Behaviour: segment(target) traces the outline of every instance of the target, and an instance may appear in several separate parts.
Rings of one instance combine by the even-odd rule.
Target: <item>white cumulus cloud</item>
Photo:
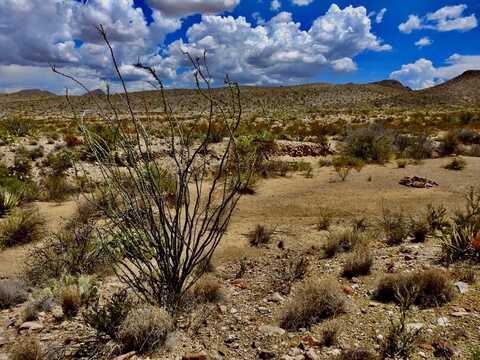
[[[409,15],[407,21],[399,25],[399,30],[404,33],[410,33],[414,30],[425,29],[429,29],[442,32],[455,31],[465,32],[473,29],[478,26],[478,22],[475,13],[464,17],[464,13],[468,6],[464,4],[443,7],[433,13],[429,13],[425,16],[421,18],[416,15]]]
[[[199,13],[219,13],[225,11],[234,9],[240,2],[240,0],[148,0],[148,4],[153,8],[156,9],[169,16],[184,16]]]
[[[422,58],[413,63],[404,65],[398,70],[391,73],[390,78],[398,80],[414,89],[420,89],[427,88],[460,75],[467,70],[480,70],[480,55],[464,55],[454,54],[447,59],[444,66],[436,67],[434,65],[429,59]]]
[[[377,24],[378,24],[382,23],[385,15],[387,11],[386,7],[385,9],[384,7],[376,16],[375,20]]]
[[[280,9],[282,5],[280,1],[278,0],[272,0],[271,3],[270,7],[272,11],[278,11]]]
[[[301,6],[306,6],[311,4],[314,0],[292,0],[292,2],[294,5]]]
[[[422,37],[416,42],[415,43],[416,46],[420,48],[427,46],[428,46],[432,45],[433,41],[428,37]]]

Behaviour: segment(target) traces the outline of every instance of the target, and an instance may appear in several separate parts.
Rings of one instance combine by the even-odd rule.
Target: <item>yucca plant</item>
[[[17,193],[6,190],[8,189],[0,188],[0,217],[3,216],[16,207],[20,204],[21,200],[21,196]]]
[[[5,247],[10,247],[29,243],[37,241],[41,239],[45,232],[45,221],[36,208],[31,207],[24,209],[19,209],[11,214],[0,226],[0,248]]]
[[[473,257],[477,257],[480,255],[480,251],[475,248],[476,234],[473,226],[469,224],[461,227],[454,224],[449,229],[442,232],[440,238],[442,249],[442,256],[444,260],[450,263],[455,261]]]

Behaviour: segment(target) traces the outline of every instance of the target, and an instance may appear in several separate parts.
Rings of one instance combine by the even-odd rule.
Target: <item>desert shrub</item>
[[[320,230],[328,230],[333,220],[334,216],[333,212],[328,209],[324,208],[320,210],[320,214],[318,218],[317,225],[317,229]]]
[[[286,329],[297,330],[300,328],[307,328],[323,319],[326,319],[345,312],[346,308],[346,303],[345,296],[342,291],[337,282],[330,279],[320,280],[322,281],[315,280],[307,281],[301,285],[293,296],[283,309],[280,316],[280,323],[282,327]]]
[[[152,351],[162,346],[165,342],[169,333],[173,330],[173,320],[165,310],[151,306],[146,306],[134,309],[130,311],[121,325],[118,332],[118,340],[123,345],[124,351],[136,351],[140,353]]]
[[[21,146],[16,149],[14,159],[13,165],[10,170],[13,175],[21,179],[21,180],[29,178],[32,168],[32,161],[28,151],[25,147]]]
[[[445,169],[457,171],[460,171],[465,169],[466,165],[467,164],[465,160],[461,158],[455,157],[453,160],[446,165],[445,164]]]
[[[425,215],[425,220],[429,227],[429,231],[435,231],[440,230],[446,226],[448,226],[447,209],[443,205],[436,207],[431,204],[430,203],[427,207]]]
[[[413,237],[413,241],[417,243],[425,242],[426,239],[430,232],[430,227],[429,223],[422,218],[413,218],[413,216],[410,220],[410,232]]]
[[[28,297],[28,295],[23,284],[15,280],[5,279],[0,281],[0,310],[6,309],[26,301]]]
[[[455,133],[456,132],[450,131],[442,138],[441,143],[440,150],[441,154],[445,156],[453,154],[458,152],[459,146],[459,141]]]
[[[192,290],[192,296],[194,301],[200,303],[210,303],[219,302],[223,297],[222,288],[219,280],[212,275],[207,274],[201,277],[200,279],[195,285]]]
[[[355,171],[360,172],[364,165],[363,161],[357,158],[352,157],[348,156],[341,156],[336,158],[331,162],[337,174],[343,182],[344,182],[352,170],[357,170]]]
[[[295,258],[287,260],[286,263],[282,263],[281,268],[277,273],[277,277],[274,281],[274,288],[281,293],[285,295],[289,294],[293,285],[298,282],[304,280],[308,270],[309,263],[308,259],[304,256],[300,256],[299,258]]]
[[[99,299],[92,304],[83,314],[85,322],[96,331],[97,337],[101,338],[105,337],[116,340],[118,336],[118,332],[121,325],[126,318],[133,305],[133,301],[126,290],[122,290],[115,293],[108,299],[104,305],[100,305]]]
[[[18,209],[9,216],[4,222],[0,224],[0,247],[9,247],[40,241],[45,234],[45,221],[36,208],[30,207],[31,208]]]
[[[395,212],[389,209],[383,208],[382,211],[382,216],[380,219],[380,225],[384,232],[387,244],[392,245],[396,245],[400,244],[406,240],[409,234],[409,228],[407,219],[401,210]]]
[[[39,340],[35,337],[29,336],[18,340],[13,347],[11,351],[10,358],[8,359],[15,360],[40,360],[47,359],[42,349]]]
[[[422,134],[417,136],[412,137],[412,141],[407,151],[407,155],[411,158],[419,160],[430,158],[433,156],[435,147],[432,141],[429,136],[425,134]]]
[[[449,278],[444,271],[437,269],[429,269],[421,271],[387,275],[380,280],[375,291],[375,298],[381,301],[399,301],[399,299],[411,299],[412,303],[425,307],[438,306],[448,302],[453,298],[454,294],[453,287]]]
[[[377,355],[369,350],[360,348],[356,349],[349,349],[342,352],[336,359],[341,360],[377,360],[379,359]]]
[[[476,280],[476,271],[473,269],[469,267],[461,269],[459,269],[457,276],[458,280],[461,281],[465,282],[469,284],[474,284]]]
[[[0,126],[5,132],[11,136],[18,137],[25,137],[31,134],[35,128],[33,120],[16,117],[9,117],[1,120]]]
[[[471,359],[474,360],[480,360],[480,348],[475,348],[477,349],[472,349],[471,352]]]
[[[466,154],[473,157],[480,157],[480,144],[473,144],[467,152]]]
[[[322,345],[325,346],[329,347],[334,345],[337,344],[340,331],[340,327],[338,323],[334,321],[327,321],[323,326],[321,332],[322,340]]]
[[[9,211],[15,208],[19,205],[21,201],[21,197],[18,193],[12,192],[6,189],[2,188],[0,188],[0,217],[4,216],[5,214],[9,213]]]
[[[452,222],[459,227],[471,226],[474,232],[480,232],[480,188],[477,189],[472,186],[465,196],[465,209],[462,211],[456,211],[452,219]]]
[[[104,248],[104,244],[98,236],[93,225],[87,221],[83,223],[78,218],[66,223],[65,228],[54,234],[52,234],[41,244],[37,246],[29,252],[25,272],[25,276],[32,284],[40,284],[45,282],[50,279],[57,278],[64,274],[78,275],[83,274],[92,274],[107,267],[111,263],[112,259],[106,252]]]
[[[407,164],[408,166],[408,161],[404,159],[400,159],[398,160],[397,161],[397,167],[400,168],[406,168]]]
[[[270,229],[263,225],[258,224],[253,231],[250,232],[248,236],[249,238],[249,242],[251,246],[258,246],[265,245],[269,243],[271,239],[271,237],[275,230],[274,229]]]
[[[442,260],[448,263],[450,263],[461,260],[470,259],[480,259],[480,233],[476,232],[472,226],[468,224],[464,226],[458,226],[454,224],[452,226],[443,230],[439,237],[442,249]]]
[[[43,192],[43,200],[48,201],[63,201],[75,190],[73,186],[69,183],[64,175],[56,175],[50,174],[45,177],[41,183],[41,185]]]
[[[33,299],[27,302],[22,309],[21,315],[22,321],[30,321],[37,320],[40,312],[44,312],[49,311],[52,307],[54,303],[54,298],[52,292],[47,288],[37,292],[33,294]]]
[[[350,131],[345,139],[345,143],[343,151],[344,154],[350,157],[357,158],[367,162],[373,162],[384,163],[389,160],[393,153],[393,136],[391,132],[378,125],[373,125]]]
[[[409,329],[407,322],[408,306],[400,305],[400,315],[398,320],[390,320],[391,324],[388,332],[382,345],[382,352],[383,358],[394,358],[409,359],[414,350],[417,348],[417,343],[421,330],[422,329]]]
[[[170,201],[174,201],[177,188],[177,181],[175,176],[170,172],[166,169],[162,168],[155,164],[149,164],[144,171],[151,174],[149,174],[155,181],[150,185],[154,186],[158,186],[156,190],[163,193],[166,198]]]
[[[64,175],[66,171],[72,167],[74,162],[77,158],[75,154],[71,151],[67,149],[62,149],[62,150],[55,152],[50,153],[45,161],[43,165],[50,167],[52,176],[60,176]]]
[[[64,314],[68,317],[73,317],[77,315],[82,306],[87,306],[98,300],[98,290],[96,282],[90,278],[81,276],[77,277],[67,275],[62,278],[59,283],[53,284],[53,293],[57,294]]]
[[[364,238],[360,232],[353,229],[343,229],[330,233],[327,238],[325,242],[322,246],[323,253],[326,258],[332,258],[339,252],[349,251],[364,241]]]
[[[465,128],[458,130],[456,135],[458,140],[462,143],[465,144],[480,144],[480,134],[475,131],[471,129]]]
[[[69,147],[70,148],[78,146],[83,144],[83,143],[82,139],[78,136],[70,132],[69,132],[65,134],[63,138],[68,148]]]
[[[364,245],[357,248],[350,254],[346,258],[343,267],[342,275],[345,277],[350,278],[357,276],[366,275],[370,273],[371,268],[373,264],[373,256],[370,251],[368,247]]]

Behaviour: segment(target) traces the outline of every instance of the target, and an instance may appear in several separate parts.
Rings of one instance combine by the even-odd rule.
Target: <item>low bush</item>
[[[393,134],[389,130],[377,125],[373,125],[367,127],[351,130],[345,139],[345,143],[343,151],[344,154],[350,157],[360,159],[366,162],[386,163],[393,154],[394,150],[393,144],[394,140]]]
[[[28,297],[28,293],[27,293],[23,284],[18,281],[7,279],[3,279],[5,280],[0,280],[0,310],[7,309],[18,304],[22,303],[26,301]]]
[[[322,345],[325,346],[329,347],[334,345],[337,344],[340,331],[340,327],[338,323],[334,321],[329,321],[324,324],[324,325],[321,331],[322,339]]]
[[[318,218],[317,227],[318,230],[327,230],[329,229],[334,217],[333,213],[329,210],[327,209],[320,209],[320,214]]]
[[[144,306],[130,311],[121,325],[118,332],[118,340],[122,345],[125,352],[130,351],[135,351],[142,353],[155,350],[162,346],[165,342],[169,333],[173,330],[173,321],[170,315],[163,309],[150,306]]]
[[[413,237],[413,241],[417,243],[421,243],[426,241],[426,239],[430,232],[430,225],[424,219],[420,218],[411,218],[410,221],[410,232]]]
[[[77,315],[82,306],[88,306],[98,300],[98,290],[96,282],[92,279],[84,276],[76,277],[67,275],[62,278],[59,283],[53,284],[53,293],[57,294],[57,296],[62,307],[63,313],[68,317],[73,317]]]
[[[0,226],[0,247],[10,247],[40,241],[45,234],[45,219],[41,216],[36,208],[31,207],[24,209],[18,209],[9,216]]]
[[[331,258],[335,256],[338,252],[345,252],[351,250],[358,245],[362,244],[365,239],[362,234],[358,231],[354,229],[345,229],[341,230],[338,230],[329,234],[325,242],[322,246],[323,253],[326,258]]]
[[[27,302],[23,308],[21,318],[22,316],[22,321],[30,321],[37,320],[40,312],[45,312],[49,311],[52,307],[54,303],[54,298],[52,293],[47,287],[47,289],[39,291],[33,294],[33,299]]]
[[[447,210],[444,206],[440,206],[436,207],[430,204],[427,207],[425,215],[425,220],[428,225],[431,232],[435,231],[440,230],[449,225],[447,217]]]
[[[99,300],[95,301],[83,314],[85,322],[96,331],[97,337],[101,338],[106,337],[113,340],[117,340],[119,328],[126,318],[132,307],[133,303],[126,290],[122,290],[115,293],[108,299],[104,305],[100,305]]]
[[[461,226],[454,225],[443,230],[439,237],[442,249],[442,260],[448,263],[452,263],[460,260],[471,259],[480,260],[480,233],[476,232],[473,226],[469,225]]]
[[[349,278],[357,276],[368,275],[370,271],[373,264],[373,256],[367,246],[361,246],[354,250],[352,254],[347,255],[343,267],[342,276]]]
[[[249,233],[248,238],[249,236],[249,242],[251,246],[258,246],[265,245],[269,243],[270,243],[271,237],[274,231],[274,229],[270,229],[263,225],[256,225],[255,230]]]
[[[439,306],[452,300],[454,293],[452,284],[450,279],[444,271],[437,269],[430,269],[421,271],[396,274],[390,274],[384,277],[379,282],[375,294],[375,298],[383,302],[394,301],[399,301],[399,298],[406,299],[411,299],[412,303],[425,307]]]
[[[380,220],[380,225],[384,232],[387,244],[392,245],[396,245],[400,244],[406,240],[409,234],[409,225],[407,220],[405,216],[402,211],[397,211],[395,212],[389,209],[383,208],[382,212],[382,216]]]
[[[345,181],[348,176],[354,168],[358,172],[360,172],[364,165],[363,161],[357,158],[352,157],[348,156],[341,156],[334,159],[332,163],[335,170],[341,181]]]
[[[192,296],[194,301],[198,303],[210,303],[219,302],[223,297],[222,288],[220,283],[217,278],[212,275],[207,274],[207,275],[202,276],[192,289]]]
[[[464,159],[456,157],[450,162],[446,165],[445,164],[445,169],[457,171],[460,171],[465,169],[467,163],[466,162]]]
[[[308,270],[309,262],[305,256],[301,256],[301,257],[290,259],[285,262],[281,264],[281,268],[277,272],[277,276],[274,282],[274,286],[275,290],[285,295],[289,294],[293,285],[298,282],[303,280],[306,276]]]
[[[330,279],[326,279],[319,281],[310,280],[304,283],[298,288],[296,292],[290,300],[285,306],[280,316],[280,323],[283,328],[291,330],[297,330],[301,328],[307,328],[323,319],[326,319],[345,312],[346,308],[346,299],[338,283]]]
[[[46,176],[43,180],[41,184],[43,192],[43,201],[62,201],[66,199],[70,195],[74,192],[75,188],[69,183],[64,175],[50,175],[52,174]]]

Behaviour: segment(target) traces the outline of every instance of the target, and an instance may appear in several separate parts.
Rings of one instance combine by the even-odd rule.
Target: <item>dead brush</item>
[[[326,208],[322,208],[321,210],[320,208],[320,214],[318,218],[317,225],[317,230],[324,231],[328,230],[330,227],[334,219],[334,215],[333,212]]]
[[[311,280],[303,283],[283,309],[280,315],[280,325],[284,328],[290,330],[297,330],[301,328],[308,328],[319,321],[333,317],[346,311],[346,298],[338,283],[331,279],[325,279],[323,280]]]
[[[334,359],[338,360],[378,360],[379,358],[377,355],[369,350],[361,348],[356,348],[358,349],[351,349],[343,351],[337,358]]]
[[[301,257],[288,260],[286,263],[282,263],[282,268],[276,273],[278,274],[274,281],[274,288],[278,291],[284,295],[288,295],[290,292],[294,284],[304,279],[308,271],[309,261],[305,256],[301,256]]]
[[[199,281],[195,285],[192,290],[192,297],[195,302],[200,303],[213,303],[221,301],[223,297],[222,287],[218,279],[212,275],[208,274],[201,277]]]
[[[266,226],[262,225],[256,225],[255,229],[251,232],[248,235],[250,245],[256,247],[269,244],[272,236],[275,231],[275,228],[267,228]]]
[[[402,211],[393,211],[389,209],[383,208],[382,211],[382,215],[379,221],[380,226],[383,230],[387,244],[390,245],[398,245],[404,242],[408,238],[409,232],[409,228],[407,219]]]
[[[330,347],[336,344],[337,344],[339,335],[341,330],[340,326],[337,322],[333,320],[334,321],[327,321],[324,325],[321,331],[322,339],[322,345],[328,347]]]
[[[0,310],[7,309],[18,304],[22,303],[26,301],[28,297],[28,295],[23,284],[18,281],[9,279],[0,280]]]
[[[15,360],[40,360],[47,359],[42,349],[38,338],[31,336],[27,336],[17,341],[11,351],[10,358],[8,359]]]

